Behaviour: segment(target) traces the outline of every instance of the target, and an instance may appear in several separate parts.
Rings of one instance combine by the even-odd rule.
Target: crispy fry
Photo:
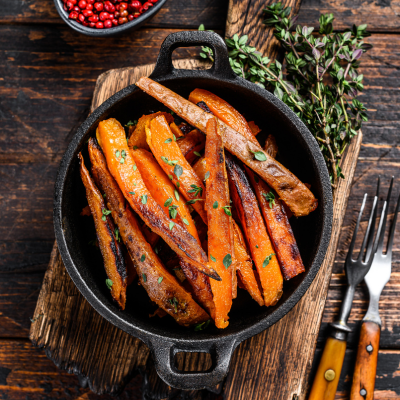
[[[186,159],[190,164],[198,157],[194,152],[199,152],[203,150],[205,145],[205,135],[196,129],[189,133],[182,139],[177,142],[180,149],[182,153]]]
[[[293,174],[282,165],[267,154],[260,146],[233,129],[226,125],[223,121],[219,120],[220,131],[224,142],[225,148],[235,155],[244,163],[257,173],[272,187],[289,207],[296,216],[302,216],[307,215],[317,207],[318,201],[307,187]],[[158,83],[148,78],[143,77],[135,84],[140,88],[167,106],[190,124],[194,126],[203,132],[206,132],[206,124],[209,119],[214,118],[213,115],[206,112],[194,104]],[[255,158],[254,153],[265,156],[266,161],[260,161]]]
[[[245,289],[249,292],[253,299],[261,305],[265,304],[264,303],[252,266],[251,259],[246,248],[242,233],[239,227],[236,223],[234,219],[232,219],[234,236],[235,261],[235,266],[240,278],[241,278]],[[204,181],[207,170],[206,160],[203,156],[193,167],[200,179]],[[233,298],[236,298],[235,289],[235,282],[233,282]]]
[[[134,131],[130,134],[128,144],[129,148],[136,148],[134,147],[150,150],[146,141],[146,137],[145,126],[154,118],[160,115],[164,115],[168,122],[168,123],[172,123],[174,120],[171,114],[166,112],[158,112],[148,115],[144,115],[139,119]]]
[[[179,324],[187,326],[208,320],[208,315],[179,284],[176,280],[164,266],[146,240],[135,217],[127,205],[125,209],[125,199],[118,185],[107,168],[106,161],[99,147],[92,138],[89,144],[89,151],[93,167],[93,173],[101,188],[106,194],[107,200],[112,211],[112,215],[118,226],[121,237],[134,261],[141,285],[145,288],[151,300],[173,317]]]
[[[278,152],[278,148],[275,137],[271,134],[269,134],[265,142],[264,149],[272,158],[276,158],[276,156]]]
[[[238,225],[235,222],[233,225],[234,239],[235,259],[237,268],[237,272],[239,276],[240,281],[243,285],[245,290],[247,290],[251,296],[260,306],[264,305],[264,301],[254,272],[251,259],[247,251],[243,235]]]
[[[256,266],[263,290],[264,302],[266,306],[275,305],[281,297],[283,288],[283,279],[275,252],[270,239],[258,206],[257,200],[243,169],[230,155],[226,155],[226,162],[229,180],[229,185],[232,199],[239,216],[249,247],[254,262]]]
[[[224,100],[212,93],[206,90],[197,88],[189,94],[189,99],[192,103],[196,104],[202,101],[206,104],[211,112],[223,122],[240,133],[253,143],[258,145],[258,142],[244,117],[232,106]]]
[[[255,136],[262,131],[261,130],[257,125],[256,125],[254,121],[250,121],[249,123],[248,121],[248,124],[254,136]]]
[[[256,194],[268,231],[270,237],[273,243],[275,250],[284,278],[288,280],[305,271],[305,270],[294,235],[282,203],[276,195],[267,184],[256,176],[253,171],[246,167],[246,171]]]
[[[204,204],[205,193],[204,186],[193,170],[193,169],[183,155],[177,143],[172,139],[172,133],[163,115],[151,120],[150,129],[147,129],[147,141],[157,161],[166,174],[173,177],[172,182],[177,186],[179,191],[188,201],[195,200],[192,206],[202,217],[206,222],[207,218],[204,208]]]
[[[204,182],[207,171],[208,171],[207,168],[205,157],[201,157],[193,166],[193,168],[198,177]]]
[[[176,197],[175,192],[176,190],[174,185],[161,168],[151,153],[143,149],[139,149],[135,150],[131,150],[131,154],[139,170],[147,188],[155,200],[163,209],[166,215],[168,215],[178,223],[186,228],[193,237],[199,242],[197,230],[193,221],[188,207],[180,196]]]
[[[206,198],[205,207],[207,212],[208,222],[208,252],[210,261],[223,281],[215,282],[210,281],[215,308],[215,325],[221,329],[226,328],[229,324],[228,320],[229,318],[228,314],[232,305],[232,277],[236,272],[232,264],[234,257],[232,223],[230,215],[230,205],[228,181],[226,173],[224,150],[222,139],[218,131],[217,120],[214,118],[207,123],[207,136],[205,152],[206,161],[207,165],[210,170],[210,176],[206,183]]]
[[[176,122],[172,122],[170,125],[170,128],[172,132],[175,136],[177,138],[184,137],[184,135],[180,128],[174,123]]]
[[[113,176],[116,180],[124,196],[133,209],[152,230],[154,232],[161,236],[164,240],[175,252],[188,261],[202,272],[218,280],[220,279],[218,275],[207,263],[208,260],[206,255],[195,239],[186,229],[167,217],[163,210],[153,198],[145,185],[138,169],[134,169],[135,164],[129,150],[126,142],[124,129],[118,121],[113,118],[100,122],[97,131],[98,140],[107,161],[108,168]],[[163,120],[166,121],[164,116],[160,116]]]
[[[79,153],[80,169],[81,178],[86,190],[86,195],[92,215],[94,220],[98,242],[104,261],[104,265],[108,278],[112,282],[110,290],[113,298],[118,304],[121,309],[124,310],[126,301],[127,271],[121,247],[116,239],[114,234],[115,228],[110,216],[104,214],[104,210],[107,210],[102,196],[99,190],[94,183],[87,170],[81,153]]]

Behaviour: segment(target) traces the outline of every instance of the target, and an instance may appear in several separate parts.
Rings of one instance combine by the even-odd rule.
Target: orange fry
[[[190,262],[194,266],[202,272],[217,280],[220,279],[218,275],[208,264],[208,258],[193,236],[184,228],[166,216],[163,210],[154,199],[147,188],[137,168],[128,148],[123,127],[117,120],[113,118],[100,122],[97,131],[97,135],[99,143],[103,151],[107,161],[108,168],[119,186],[123,194],[133,209],[152,230],[163,238],[166,243],[179,255]],[[161,116],[162,119],[166,122],[165,117]]]
[[[210,262],[221,278],[221,281],[210,281],[215,308],[215,325],[221,329],[226,328],[229,324],[228,320],[229,318],[228,314],[232,305],[232,276],[235,272],[233,265],[233,238],[228,181],[226,172],[224,150],[222,139],[218,131],[218,127],[216,119],[208,120],[207,127],[207,135],[205,152],[206,162],[210,170],[210,176],[206,183],[206,201],[205,205],[208,218],[208,250]]]
[[[227,155],[226,160],[229,182],[231,196],[241,222],[249,247],[254,262],[260,279],[263,291],[265,305],[270,306],[275,305],[281,297],[283,289],[283,277],[270,239],[258,206],[257,200],[243,169],[239,165],[232,157]]]
[[[207,221],[207,216],[204,210],[204,204],[205,193],[204,186],[193,170],[193,169],[183,155],[176,141],[174,140],[169,126],[163,115],[151,120],[150,129],[147,129],[147,141],[157,161],[166,174],[171,178],[172,176],[172,181],[186,200],[190,202],[195,210],[201,215],[203,220]]]

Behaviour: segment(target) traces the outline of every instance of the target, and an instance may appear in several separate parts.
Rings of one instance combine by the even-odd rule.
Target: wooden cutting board
[[[167,386],[157,377],[147,346],[109,323],[94,310],[78,291],[67,273],[55,244],[39,296],[30,333],[31,340],[34,345],[45,349],[47,355],[58,367],[75,374],[96,393],[117,394],[138,372],[145,373],[145,390],[150,398],[159,400],[175,397],[179,391]],[[289,314],[268,330],[242,343],[235,351],[227,380],[215,389],[216,393],[222,392],[226,400],[273,399],[285,400],[304,399],[306,394],[308,375],[312,362],[340,232],[362,139],[361,131],[350,145],[341,166],[346,179],[341,181],[335,197],[332,238],[322,267],[306,294]],[[254,39],[252,44],[273,59],[277,56],[278,48],[270,30],[262,28],[260,12],[265,2],[252,0],[242,1],[230,0],[226,36],[247,34]],[[97,81],[92,103],[92,111],[113,94],[152,72],[154,64],[142,66],[112,70],[101,75]],[[203,353],[195,354],[186,354],[178,358],[178,367],[186,371],[201,371],[210,367],[210,358]],[[177,68],[195,69],[204,67],[204,63],[196,60],[179,60],[174,62]],[[210,395],[200,392],[188,392],[185,398],[202,399]],[[288,0],[286,4],[298,9],[299,2]]]

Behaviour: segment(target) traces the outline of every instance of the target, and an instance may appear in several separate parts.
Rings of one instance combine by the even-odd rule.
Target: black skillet
[[[161,47],[155,68],[151,78],[186,97],[195,88],[207,89],[227,100],[250,120],[254,120],[262,129],[259,139],[263,144],[267,133],[273,133],[276,137],[282,162],[304,182],[311,184],[311,189],[319,201],[318,209],[306,217],[290,219],[307,272],[285,283],[283,296],[275,307],[259,307],[242,289],[231,310],[229,327],[221,331],[210,325],[205,331],[195,332],[193,328],[184,328],[178,325],[170,317],[148,318],[153,309],[143,288],[135,284],[128,287],[126,311],[121,312],[113,302],[105,283],[106,277],[100,256],[88,243],[95,235],[92,220],[79,215],[86,202],[84,189],[79,177],[77,153],[85,149],[88,138],[94,135],[98,122],[109,117],[114,117],[124,124],[147,113],[167,109],[158,102],[132,84],[110,98],[94,111],[80,127],[71,142],[62,160],[55,187],[54,214],[55,233],[61,256],[69,274],[80,291],[94,308],[111,323],[145,342],[151,350],[157,371],[161,378],[171,386],[182,389],[213,389],[227,374],[232,353],[240,342],[267,329],[288,313],[301,298],[315,277],[322,263],[330,239],[332,219],[332,194],[327,168],[316,141],[302,122],[286,105],[269,92],[234,75],[229,63],[227,49],[221,37],[214,33],[193,31],[173,33],[167,37]],[[205,45],[213,48],[215,59],[212,69],[204,70],[179,70],[174,68],[171,61],[172,53],[176,48]],[[212,355],[213,364],[208,372],[184,373],[174,366],[174,357],[179,352],[207,352]]]

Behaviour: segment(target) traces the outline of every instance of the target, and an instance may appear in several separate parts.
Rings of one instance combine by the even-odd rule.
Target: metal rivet
[[[371,353],[373,351],[373,347],[370,343],[369,345],[367,345],[366,349],[368,353]]]
[[[364,388],[360,390],[360,395],[362,396],[366,396],[367,394],[366,388],[365,390]]]
[[[330,382],[334,380],[336,376],[335,371],[333,369],[329,369],[325,372],[324,376],[327,381]]]

